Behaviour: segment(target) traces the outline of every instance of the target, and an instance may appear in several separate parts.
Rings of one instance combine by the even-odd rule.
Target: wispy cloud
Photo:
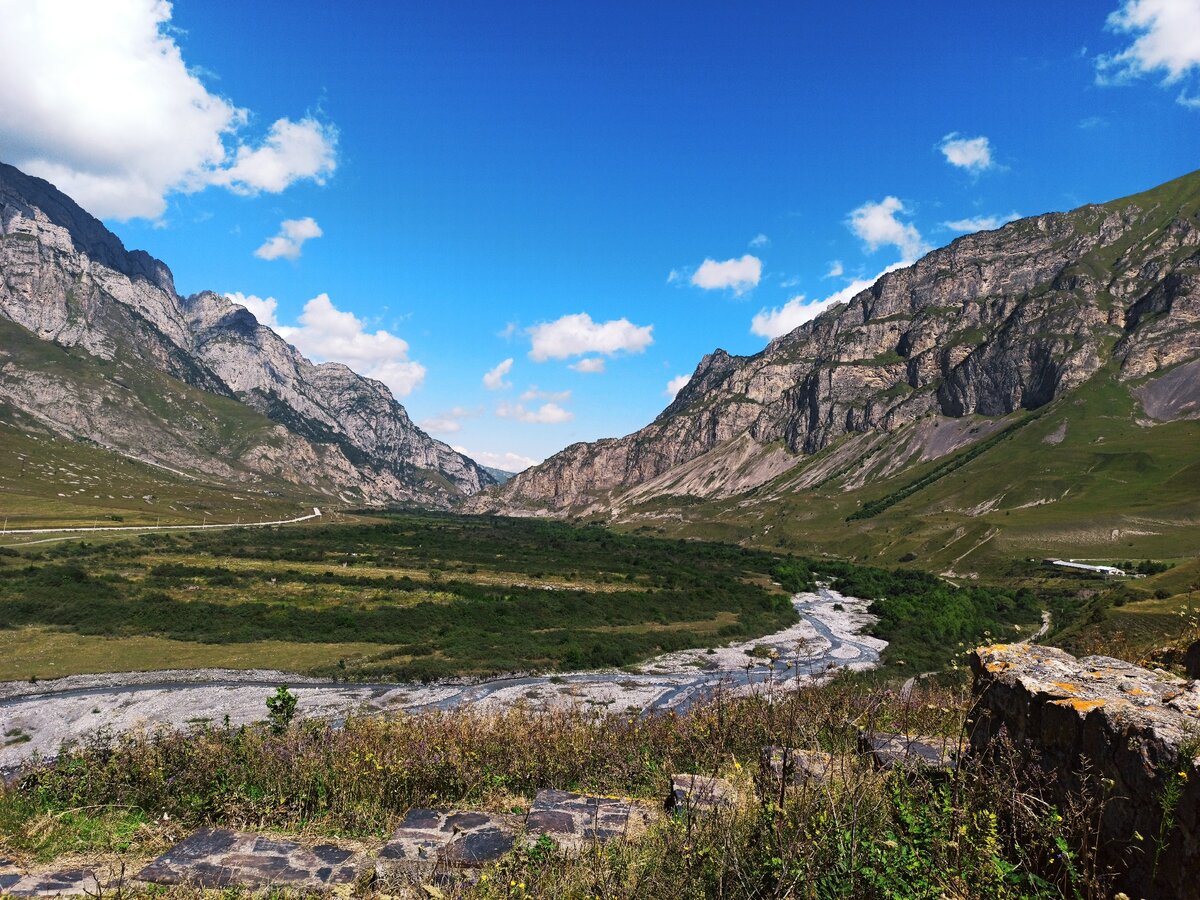
[[[483,375],[482,380],[483,385],[489,390],[499,390],[512,387],[511,382],[506,381],[505,378],[512,369],[514,362],[514,358],[507,358],[494,367]]]
[[[1013,211],[1006,215],[984,215],[943,222],[943,227],[952,231],[963,233],[970,233],[995,229],[1003,225],[1021,218],[1019,213]]]
[[[512,404],[506,403],[499,404],[496,409],[496,415],[501,418],[506,418],[529,424],[557,424],[569,421],[574,418],[574,413],[553,402],[547,402],[534,409],[527,408],[523,403]]]
[[[587,374],[603,374],[606,370],[606,360],[602,357],[587,357],[569,365],[569,368],[577,372]]]
[[[299,258],[305,242],[323,235],[322,230],[312,216],[299,219],[282,221],[279,233],[268,240],[255,251],[255,256],[265,260],[273,260],[281,257],[294,260]]]
[[[1200,69],[1200,5],[1193,0],[1124,0],[1116,11],[1110,14],[1106,23],[1107,29],[1117,34],[1134,36],[1133,42],[1118,53],[1099,56],[1096,61],[1097,82],[1101,84],[1125,83],[1144,76],[1161,74],[1163,86],[1182,85],[1177,101],[1190,108],[1200,107],[1200,98],[1188,94],[1184,81]]]

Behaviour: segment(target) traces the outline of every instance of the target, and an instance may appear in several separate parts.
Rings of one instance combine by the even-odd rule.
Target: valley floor
[[[399,684],[336,684],[280,672],[221,670],[166,671],[128,675],[74,676],[41,683],[17,682],[0,683],[0,720],[8,737],[0,740],[0,771],[12,770],[29,757],[54,757],[63,741],[86,742],[99,729],[118,734],[140,728],[241,725],[265,719],[265,700],[277,684],[288,683],[299,700],[299,709],[305,717],[341,719],[352,713],[376,714],[399,711],[445,710],[467,705],[485,708],[518,704],[538,708],[580,705],[616,711],[681,710],[719,690],[732,694],[778,690],[789,683],[825,678],[839,670],[859,671],[875,666],[886,643],[861,632],[875,620],[867,612],[868,603],[822,587],[817,592],[796,594],[792,602],[801,620],[794,626],[764,637],[717,648],[677,651],[628,669],[485,679],[467,683]]]

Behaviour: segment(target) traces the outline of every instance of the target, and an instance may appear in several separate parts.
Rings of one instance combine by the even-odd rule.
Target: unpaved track
[[[289,683],[304,716],[340,719],[355,711],[374,714],[398,710],[448,709],[469,704],[500,706],[522,702],[538,707],[584,704],[620,711],[679,710],[721,689],[737,692],[771,690],[792,679],[816,680],[839,668],[862,669],[876,666],[885,642],[862,633],[874,620],[867,612],[868,603],[822,587],[815,592],[798,594],[792,599],[801,621],[782,632],[720,648],[681,651],[650,660],[633,673],[615,670],[563,674],[497,677],[467,683],[401,684],[330,683],[274,671],[203,670],[76,676],[33,684],[26,682],[0,683],[0,735],[17,730],[31,740],[0,749],[0,775],[33,755],[53,756],[63,741],[86,740],[102,728],[117,733],[145,726],[182,728],[203,723],[240,725],[265,719],[265,699],[280,683]],[[777,655],[773,663],[747,653],[768,648]]]

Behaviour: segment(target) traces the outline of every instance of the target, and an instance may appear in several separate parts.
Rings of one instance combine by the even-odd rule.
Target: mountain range
[[[52,437],[87,444],[183,477],[213,483],[299,493],[347,504],[416,504],[442,508],[497,482],[487,470],[419,429],[383,383],[360,376],[340,363],[312,363],[247,310],[210,291],[181,298],[166,265],[141,251],[127,251],[115,235],[51,184],[0,163],[0,419]]]
[[[715,350],[701,360],[687,384],[653,422],[626,437],[574,444],[517,476],[484,468],[417,428],[386,386],[336,363],[314,364],[246,310],[212,291],[181,297],[166,266],[141,251],[127,251],[115,235],[49,183],[0,164],[0,431],[20,462],[20,473],[0,477],[19,485],[38,441],[54,441],[152,472],[235,496],[304,498],[342,508],[399,504],[602,521],[661,534],[714,537],[797,551],[920,565],[967,576],[1025,558],[1054,554],[1094,558],[1191,554],[1200,517],[1200,172],[1120,200],[1025,219],[954,240],[745,357]],[[49,467],[65,503],[90,489],[63,460]],[[132,469],[108,476],[137,483]],[[130,487],[126,506],[143,502]]]
[[[651,424],[625,437],[573,445],[469,503],[477,511],[587,518],[632,524],[661,533],[702,534],[783,547],[894,561],[920,558],[949,570],[971,568],[980,559],[1057,551],[1099,556],[1166,553],[1181,548],[1200,518],[1200,173],[1192,173],[1155,189],[1116,201],[1017,220],[998,229],[965,236],[876,281],[871,287],[745,357],[716,350],[702,359],[684,388]]]

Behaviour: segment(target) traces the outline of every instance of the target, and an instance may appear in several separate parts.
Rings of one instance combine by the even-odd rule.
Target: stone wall
[[[972,660],[977,702],[971,725],[972,750],[979,755],[994,751],[1001,735],[1013,742],[1029,775],[1040,773],[1050,778],[1050,795],[1063,808],[1087,795],[1103,800],[1098,861],[1113,874],[1113,888],[1134,897],[1200,897],[1200,705],[1200,684],[1107,657],[1075,658],[1060,650],[1028,645],[997,645],[976,650]]]

